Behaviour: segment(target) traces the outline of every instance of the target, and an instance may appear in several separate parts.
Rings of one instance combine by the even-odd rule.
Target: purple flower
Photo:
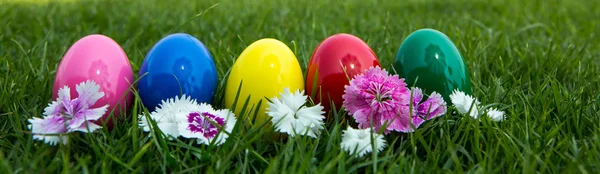
[[[216,116],[207,112],[197,113],[199,112],[193,112],[189,114],[188,115],[187,119],[188,129],[193,133],[199,133],[203,134],[204,137],[209,138],[214,138],[214,137],[218,132],[218,127],[213,124],[217,124],[219,126],[224,126],[222,125],[226,122],[223,118],[219,117]]]
[[[51,145],[55,145],[60,142],[65,143],[66,145],[67,140],[67,136],[63,135],[59,135],[67,132],[64,117],[60,116],[47,116],[43,119],[35,117],[28,121],[32,124],[27,126],[30,128],[33,134],[33,139],[43,140],[46,144],[47,143]],[[40,135],[42,134],[57,134],[55,135]]]
[[[236,123],[235,115],[230,111],[228,109],[214,110],[211,105],[205,103],[189,105],[181,114],[177,114],[173,115],[178,119],[178,132],[182,137],[189,138],[195,138],[199,144],[209,144],[213,141],[215,141],[215,145],[220,145],[225,142],[228,137],[228,133],[231,133]]]
[[[78,98],[71,99],[70,94],[70,89],[67,85],[58,90],[58,98],[47,106],[44,110],[43,117],[39,118],[35,117],[28,120],[31,124],[28,126],[32,131],[33,135],[33,139],[42,140],[54,146],[57,142],[67,143],[67,137],[61,134],[77,131],[90,133],[102,127],[92,122],[97,120],[103,116],[107,109],[108,105],[97,108],[91,108],[91,106],[95,104],[97,100],[104,96],[104,92],[99,92],[100,87],[94,82],[89,80],[76,85],[76,90],[78,93]]]
[[[446,104],[438,93],[434,93],[425,101],[421,103],[423,96],[421,89],[417,88],[409,89],[403,79],[399,79],[397,75],[390,76],[388,72],[378,67],[372,67],[363,74],[355,76],[350,82],[350,85],[345,86],[345,94],[343,95],[345,110],[349,112],[358,123],[360,128],[364,129],[373,126],[378,131],[386,124],[388,125],[384,131],[386,134],[391,131],[406,132],[411,132],[425,121],[443,115],[446,111]]]

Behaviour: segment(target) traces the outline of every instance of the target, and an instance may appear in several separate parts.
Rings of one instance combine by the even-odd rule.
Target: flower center
[[[224,123],[224,119],[216,116],[207,112],[197,113],[199,112],[193,112],[188,115],[188,129],[193,133],[199,133],[203,134],[204,137],[208,138],[212,138],[219,132],[218,127],[214,125],[216,124],[223,127]]]
[[[66,100],[60,103],[62,105],[60,109],[61,114],[67,121],[73,119],[77,113],[81,111],[83,109],[83,105],[81,101],[77,98],[73,100]]]
[[[378,83],[371,82],[371,84],[369,88],[369,90],[375,97],[376,102],[381,103],[392,99],[390,94],[392,90],[388,89],[383,89],[384,84],[376,84]]]
[[[359,132],[358,137],[360,139],[370,139],[370,135],[368,133],[364,132]]]

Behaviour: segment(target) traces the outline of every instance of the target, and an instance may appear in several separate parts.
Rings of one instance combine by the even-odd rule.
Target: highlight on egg
[[[126,114],[132,103],[133,96],[129,89],[134,80],[132,68],[126,54],[119,44],[110,38],[103,35],[96,34],[86,36],[75,42],[66,52],[59,65],[56,73],[52,91],[53,100],[58,97],[58,90],[67,85],[71,90],[70,94],[73,99],[79,96],[76,90],[76,85],[91,79],[100,86],[100,92],[104,92],[104,97],[100,98],[91,108],[97,108],[109,104],[108,111],[96,123],[100,125],[105,124],[110,130],[115,119],[108,116],[112,113],[116,117],[122,116]]]
[[[420,29],[410,34],[403,42],[398,50],[394,64],[394,67],[399,76],[406,79],[406,84],[413,85],[422,89],[424,93],[429,93],[436,92],[440,93],[446,102],[451,103],[449,95],[455,90],[463,91],[467,94],[471,94],[471,85],[469,71],[458,49],[450,39],[450,38],[441,32],[433,29]]]
[[[139,72],[139,80],[137,84],[140,97],[145,107],[150,111],[154,111],[156,107],[161,101],[181,95],[185,94],[200,103],[212,103],[218,82],[218,77],[215,64],[213,60],[212,56],[206,46],[196,38],[188,34],[182,33],[177,33],[166,36],[156,43],[148,53],[145,58]]]
[[[246,117],[247,115],[250,122],[259,125],[263,124],[267,119],[266,113],[267,103],[265,99],[275,97],[284,91],[288,87],[291,91],[300,90],[304,90],[304,80],[300,65],[293,52],[285,44],[278,40],[268,38],[258,40],[247,47],[233,64],[227,80],[225,92],[225,103],[228,108],[235,108],[235,112],[237,116]],[[254,113],[239,114],[247,101],[248,99],[247,109],[252,109],[257,112],[256,120],[252,120]],[[237,94],[239,88],[239,96],[236,101]],[[241,120],[246,118],[238,118]]]
[[[353,35],[343,33],[330,36],[321,42],[315,49],[312,55],[307,69],[306,86],[307,94],[311,96],[316,103],[322,103],[326,111],[333,109],[339,109],[343,104],[342,96],[344,93],[344,86],[349,84],[349,80],[355,76],[361,74],[366,70],[374,66],[380,66],[377,56],[367,44],[359,38]]]

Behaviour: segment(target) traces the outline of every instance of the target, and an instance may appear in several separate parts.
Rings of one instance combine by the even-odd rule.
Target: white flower
[[[180,135],[179,130],[178,121],[180,120],[176,117],[184,117],[191,112],[191,108],[198,106],[197,101],[188,96],[184,95],[180,97],[170,98],[167,101],[163,100],[162,103],[157,106],[156,110],[149,114],[149,118],[155,121],[159,129],[170,139],[176,138]],[[151,124],[145,115],[139,115],[139,125],[144,131],[149,132],[151,131]]]
[[[228,137],[228,134],[220,134],[222,129],[230,133],[231,133],[236,122],[235,115],[227,109],[219,110],[214,110],[211,105],[204,103],[199,104],[189,96],[184,95],[180,97],[171,98],[159,104],[155,111],[150,114],[149,118],[155,121],[159,129],[171,140],[180,136],[187,138],[191,138],[196,139],[198,143],[207,144],[207,145],[217,137],[215,144],[218,145],[223,144]],[[140,115],[139,124],[144,131],[149,132],[151,131],[151,124],[145,115]]]
[[[192,108],[191,108],[190,112],[182,117],[178,117],[179,121],[179,126],[178,128],[181,136],[187,138],[196,138],[198,143],[208,145],[214,140],[216,145],[220,145],[224,143],[228,137],[226,133],[222,133],[223,130],[229,133],[231,133],[236,123],[236,119],[234,114],[230,111],[226,109],[219,110],[215,110],[208,104],[203,103]]]
[[[501,121],[505,119],[504,112],[496,109],[497,108],[489,108],[487,111],[487,115],[489,116],[491,120],[496,121]]]
[[[374,145],[378,152],[384,149],[386,145],[386,141],[383,139],[383,135],[379,134],[373,133],[371,128],[365,129],[353,129],[352,127],[348,127],[344,132],[342,136],[341,148],[347,152],[351,154],[355,153],[359,157],[361,157],[368,153],[373,152],[372,143],[374,143]],[[371,140],[371,134],[373,137],[373,142]]]
[[[317,136],[323,128],[325,117],[321,115],[324,114],[323,107],[319,104],[312,107],[307,107],[303,105],[306,103],[307,96],[303,95],[304,91],[301,92],[297,89],[295,93],[290,93],[290,89],[286,88],[283,93],[280,93],[280,98],[274,97],[268,104],[267,113],[272,119],[272,123],[275,125],[276,131],[288,134],[293,137],[296,135],[305,135],[316,138]]]
[[[450,96],[452,104],[457,108],[458,112],[462,114],[466,114],[468,113],[471,117],[476,118],[480,117],[479,116],[478,106],[480,103],[477,99],[461,91],[455,90],[454,90],[452,94]]]
[[[472,117],[476,119],[480,116],[479,113],[479,106],[477,106],[481,103],[475,98],[460,91],[456,90],[455,89],[451,95],[450,94],[451,101],[457,109],[459,113],[463,114],[467,114],[470,110],[472,111],[468,114]],[[486,110],[487,114],[487,115],[491,120],[496,121],[501,121],[505,119],[504,112],[494,108],[490,108]]]

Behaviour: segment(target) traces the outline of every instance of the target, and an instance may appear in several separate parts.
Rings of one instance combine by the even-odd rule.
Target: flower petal
[[[370,107],[370,103],[368,101],[372,100],[375,97],[368,93],[363,93],[362,94],[361,89],[365,89],[369,87],[367,85],[363,88],[358,87],[363,85],[362,84],[364,83],[360,83],[359,80],[352,80],[349,85],[347,85],[343,88],[345,88],[344,92],[346,92],[342,95],[343,101],[343,105],[346,111],[351,112],[355,112],[360,109]]]
[[[104,93],[99,91],[100,90],[100,86],[93,81],[92,80],[88,80],[88,81],[81,83],[76,86],[76,90],[78,93],[78,99],[81,100],[84,109],[88,108],[95,104],[97,100],[104,96]]]
[[[218,115],[226,119],[225,127],[225,131],[229,132],[227,133],[232,133],[232,131],[234,127],[236,124],[237,120],[234,113],[231,111],[227,109],[223,109],[216,111],[216,115]]]
[[[62,102],[66,100],[71,100],[70,93],[70,89],[69,87],[65,85],[64,87],[59,89],[58,94],[57,102]]]
[[[413,102],[413,107],[417,107],[417,105],[421,102],[423,98],[423,94],[421,89],[416,87],[412,87],[409,91],[411,92],[408,94],[412,94],[412,100],[408,100]],[[410,95],[409,96],[410,98]]]
[[[323,110],[325,108],[319,104],[315,106],[311,107],[304,107],[297,112],[298,119],[295,120],[294,129],[295,133],[291,134],[292,138],[295,134],[306,135],[315,138],[321,133],[319,132],[323,129],[324,121],[325,117],[321,115],[325,113]]]
[[[138,123],[139,127],[143,129],[143,131],[148,132],[150,131],[151,123],[144,114],[142,114],[138,116],[138,121],[139,119]]]
[[[229,136],[228,134],[231,134],[234,127],[237,121],[234,113],[227,109],[222,109],[215,112],[215,115],[217,115],[220,117],[225,118],[226,122],[223,126],[224,129],[220,130],[218,134],[219,135],[216,135],[213,141],[215,141],[215,145],[220,145],[224,143],[226,143],[225,142]],[[226,133],[222,131],[226,131],[228,133]],[[204,142],[200,142],[198,143],[202,143]]]
[[[181,136],[187,138],[195,138],[199,144],[203,144],[210,145],[211,141],[215,141],[215,145],[220,145],[224,143],[228,137],[227,133],[222,133],[223,129],[229,133],[232,131],[236,121],[234,117],[233,113],[226,109],[224,110],[214,111],[210,113],[208,112],[202,112],[208,115],[202,115],[197,113],[194,115],[187,114],[191,118],[202,116],[201,119],[204,121],[209,118],[210,124],[221,124],[222,127],[210,126],[210,125],[205,127],[199,126],[193,121],[187,120],[178,124],[178,130]],[[191,129],[190,126],[198,126],[195,128],[206,132],[196,132]],[[215,127],[217,130],[216,134],[210,133],[206,136],[207,132],[208,132],[215,131]],[[225,120],[224,123],[217,120]],[[210,115],[211,117],[207,117]]]
[[[352,127],[348,127],[347,130],[343,131],[341,146],[343,150],[351,154],[356,154],[359,158],[373,151],[372,144],[374,144],[377,151],[380,151],[384,149],[386,145],[386,141],[383,139],[383,135],[379,134],[373,133],[371,129],[353,129]],[[371,141],[371,136],[372,136],[375,141]]]
[[[91,133],[101,128],[101,126],[94,123],[90,121],[85,121],[84,123],[80,125],[80,127],[70,129],[69,132],[72,132],[77,131],[87,133]]]
[[[277,124],[279,121],[280,120],[289,114],[293,114],[294,112],[291,108],[287,106],[278,98],[275,97],[271,99],[271,102],[266,103],[269,105],[268,106],[266,114],[273,118],[272,119],[273,124]]]
[[[453,104],[459,113],[463,114],[467,114],[473,117],[474,118],[478,118],[479,115],[478,106],[480,103],[478,100],[473,97],[462,92],[463,91],[454,90],[452,94],[450,96],[452,104]]]
[[[489,108],[487,111],[487,115],[489,116],[491,120],[496,121],[503,121],[505,118],[505,114],[504,112],[499,110],[495,108]]]
[[[431,119],[442,115],[445,114],[446,110],[446,104],[441,95],[435,92],[433,92],[427,100],[423,103],[419,105],[418,106],[418,112],[419,116],[424,117],[427,119]]]
[[[176,138],[180,136],[179,125],[178,123],[174,122],[157,122],[157,125],[160,130],[165,134],[167,138],[171,139]]]
[[[107,104],[103,106],[98,108],[90,109],[86,110],[85,115],[86,120],[91,121],[95,121],[103,117],[103,116],[106,112],[109,106],[108,104]]]
[[[101,108],[88,109],[80,111],[73,116],[69,123],[69,132],[74,131],[76,131],[82,127],[84,122],[89,121],[95,121],[101,118],[102,118],[108,107],[108,103],[107,105],[100,107]]]
[[[287,88],[284,93],[280,95],[280,98],[272,98],[270,102],[268,102],[267,115],[269,115],[274,126],[276,131],[288,134],[293,137],[297,135],[297,134],[310,136],[315,137],[319,134],[323,124],[324,115],[323,117],[323,107],[319,104],[312,107],[301,106],[306,103],[307,96],[303,95],[302,93],[297,91],[293,94],[290,94]]]
[[[59,102],[53,101],[52,103],[48,104],[48,105],[44,110],[44,114],[43,112],[44,117],[53,116],[60,116],[61,109],[59,108],[61,107]]]
[[[33,139],[35,140],[39,140],[44,141],[44,143],[51,145],[56,145],[62,142],[63,144],[67,144],[68,142],[68,137],[65,135],[33,135]]]
[[[300,92],[301,91],[297,90],[293,93],[290,93],[290,89],[289,88],[285,88],[283,93],[280,93],[282,103],[286,106],[290,108],[291,110],[295,111],[297,110],[306,103],[307,96],[305,96],[303,95],[304,91]]]
[[[46,143],[51,145],[55,145],[59,142],[67,143],[67,137],[63,135],[46,135],[49,134],[63,134],[67,132],[65,125],[64,118],[60,116],[48,116],[43,119],[34,117],[34,118],[27,120],[32,124],[28,125],[28,126],[33,134],[33,139],[42,140]]]
[[[398,107],[398,110],[395,117],[392,119],[388,119],[388,121],[390,121],[389,125],[387,128],[387,130],[402,132],[410,132],[414,131],[413,126],[417,127],[415,126],[417,125],[411,125],[413,124],[412,120],[414,119],[412,118],[411,117],[410,106],[404,105]],[[413,113],[412,111],[413,116],[416,115],[415,108],[413,108]]]
[[[367,128],[371,126],[371,120],[375,121],[373,118],[373,113],[374,113],[371,108],[364,108],[362,109],[357,111],[353,113],[350,113],[355,120],[358,124],[359,128],[363,129]],[[378,129],[378,126],[376,123],[373,123],[375,127],[377,127],[376,129]]]

